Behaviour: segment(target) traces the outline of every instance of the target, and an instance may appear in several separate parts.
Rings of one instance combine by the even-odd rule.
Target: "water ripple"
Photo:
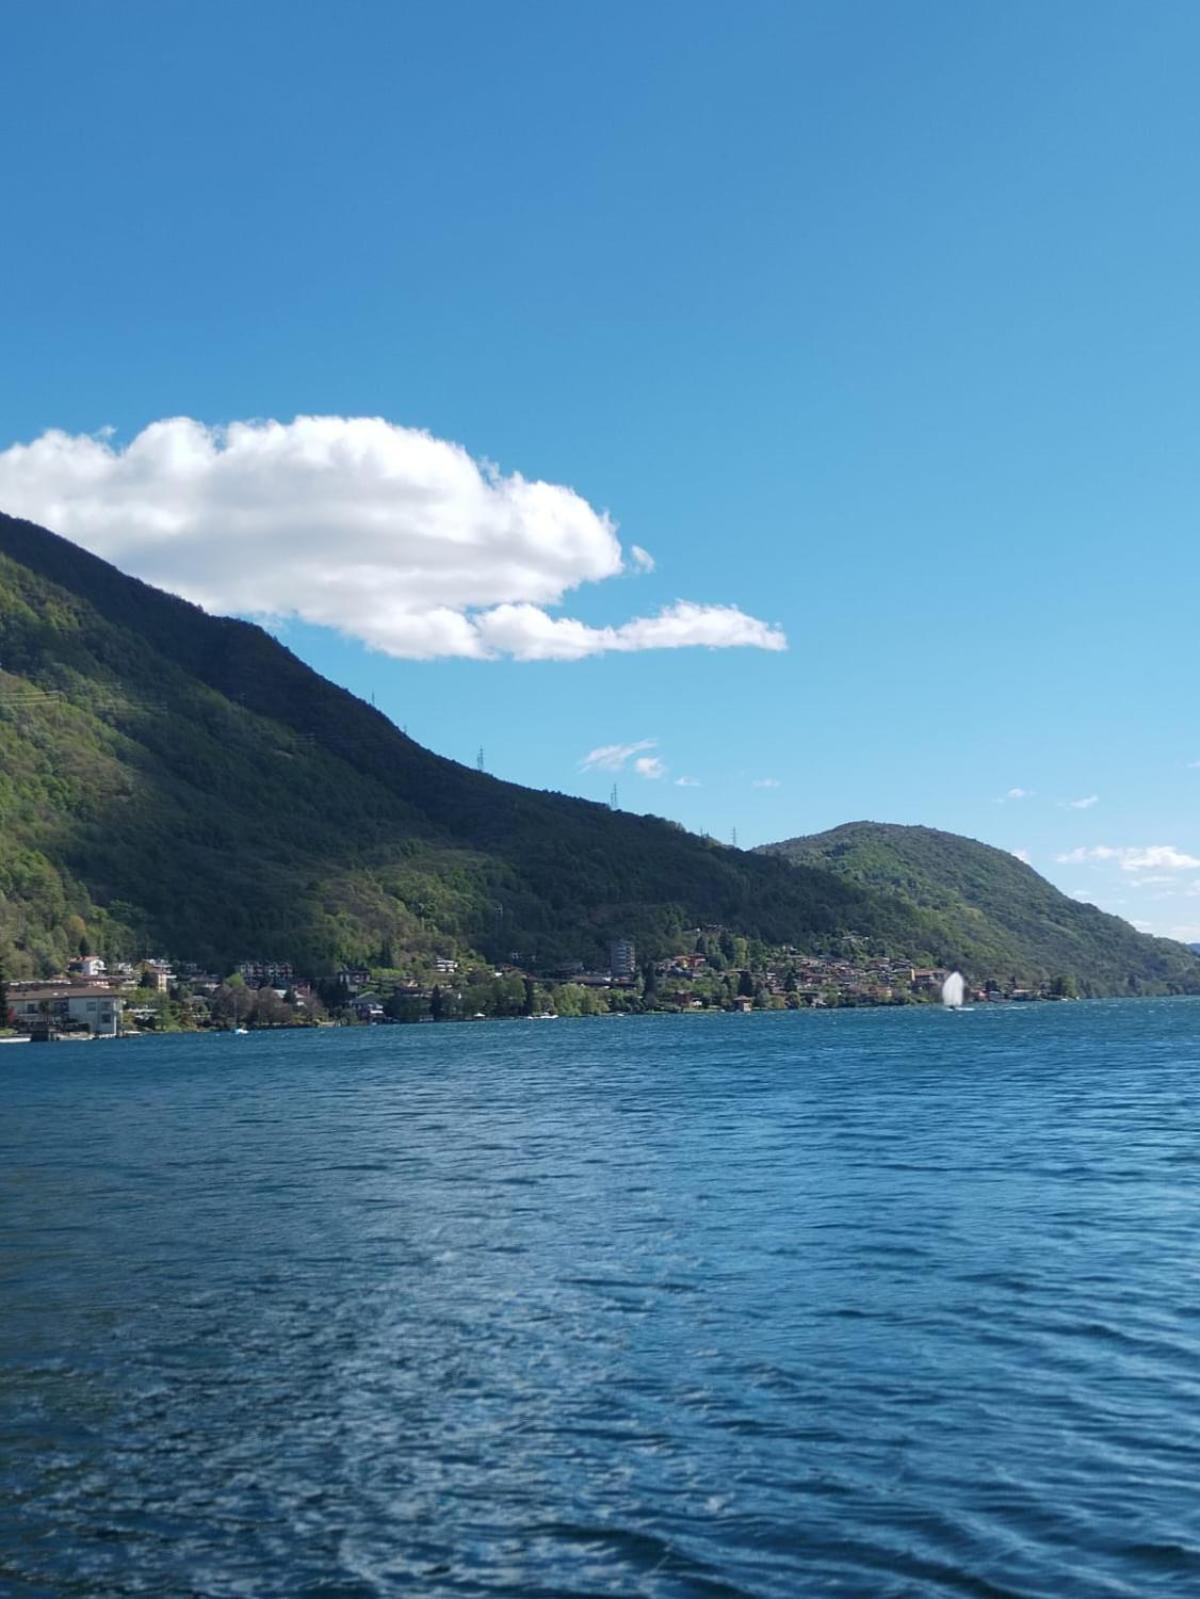
[[[24,1599],[53,1595],[356,1599],[385,1595],[827,1596],[1132,1599],[1200,1590],[1200,1308],[1192,1291],[1200,1138],[1200,1003],[1176,1001],[978,1010],[951,1023],[930,1011],[645,1019],[528,1029],[516,1024],[147,1041],[132,1049],[11,1051],[0,1084],[0,1593]]]

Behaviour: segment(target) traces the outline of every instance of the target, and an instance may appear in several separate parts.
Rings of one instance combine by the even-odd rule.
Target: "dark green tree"
[[[750,971],[743,969],[740,974],[737,987],[737,993],[739,997],[753,997],[755,993],[755,986]]]

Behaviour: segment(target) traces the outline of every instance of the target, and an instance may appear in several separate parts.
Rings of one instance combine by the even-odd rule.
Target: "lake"
[[[0,1592],[14,1599],[59,1595],[357,1599],[380,1595],[1138,1596],[1200,1592],[1200,1000],[991,1007],[953,1016],[929,1009],[499,1023],[145,1039],[0,1050]]]

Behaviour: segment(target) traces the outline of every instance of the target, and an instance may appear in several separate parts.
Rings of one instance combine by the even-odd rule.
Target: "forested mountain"
[[[0,516],[0,954],[12,976],[62,961],[83,940],[108,953],[156,950],[217,965],[252,956],[290,957],[306,969],[456,944],[533,963],[563,958],[597,961],[610,935],[632,935],[647,954],[668,946],[680,928],[708,921],[766,940],[820,945],[849,930],[906,945],[913,930],[907,910],[815,870],[798,873],[688,834],[674,824],[500,781],[427,752],[372,708],[321,678],[257,626],[219,618],[143,584],[31,523]]]
[[[1071,976],[1083,992],[1110,993],[1177,988],[1200,992],[1200,965],[1185,945],[1140,934],[1121,919],[1067,897],[1010,853],[970,839],[924,827],[856,821],[819,834],[764,846],[759,853],[782,857],[802,869],[828,869],[846,882],[915,909],[942,964],[961,966],[963,970],[1030,981]]]
[[[325,681],[259,627],[209,615],[130,577],[34,524],[0,515],[0,960],[11,977],[55,969],[85,944],[110,957],[158,952],[220,966],[245,958],[289,958],[314,975],[345,961],[391,964],[410,952],[470,950],[536,965],[571,958],[595,963],[613,935],[633,936],[646,956],[670,951],[686,928],[713,923],[767,943],[835,951],[848,934],[917,961],[950,961],[985,976],[997,963],[1020,974],[1072,972],[1089,988],[1124,991],[1128,984],[1186,986],[1200,978],[1200,960],[1067,899],[1001,852],[921,829],[877,829],[937,841],[919,873],[894,853],[875,862],[805,839],[780,848],[800,863],[725,848],[660,819],[630,815],[567,796],[523,789],[431,754],[354,696]],[[968,895],[969,863],[994,860],[995,893]]]

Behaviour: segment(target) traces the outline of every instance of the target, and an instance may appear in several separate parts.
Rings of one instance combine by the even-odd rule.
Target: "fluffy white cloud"
[[[703,786],[700,780],[691,776],[683,775],[675,779],[675,785],[688,788],[697,788]]]
[[[643,739],[638,741],[625,744],[613,744],[595,748],[580,760],[578,768],[582,771],[597,770],[620,771],[630,759],[641,752],[654,749],[657,745],[657,739]]]
[[[1174,871],[1200,868],[1200,859],[1169,845],[1161,845],[1138,847],[1114,847],[1101,845],[1092,847],[1080,847],[1055,857],[1058,862],[1064,864],[1080,864],[1088,862],[1117,862],[1123,871]]]
[[[1099,802],[1099,795],[1093,794],[1078,799],[1059,802],[1063,808],[1078,810],[1085,810],[1095,807]]]
[[[765,778],[753,780],[752,787],[756,789],[776,789],[781,786],[780,781],[774,778],[769,777]]]
[[[1011,852],[1014,857],[1025,864],[1031,864],[1031,855],[1029,850],[1025,848],[1018,848]]]
[[[1034,791],[1018,787],[1012,787],[1003,795],[997,797],[996,803],[1002,804],[1022,800],[1026,798],[1034,797]]]
[[[545,611],[581,584],[609,579],[629,569],[613,521],[566,486],[528,480],[473,459],[462,446],[378,418],[300,417],[291,422],[239,422],[215,429],[185,417],[154,422],[121,449],[106,437],[48,431],[32,443],[0,450],[0,507],[45,524],[122,568],[215,611],[301,619],[334,627],[396,657],[574,659],[603,652],[696,646],[786,649],[783,632],[731,606],[681,602],[614,627],[595,627]],[[632,545],[628,562],[636,571],[654,568],[647,551]]]
[[[668,769],[663,761],[659,757],[651,756],[644,756],[636,758],[633,764],[635,772],[641,777],[651,780],[657,780],[663,778],[667,773]]]

